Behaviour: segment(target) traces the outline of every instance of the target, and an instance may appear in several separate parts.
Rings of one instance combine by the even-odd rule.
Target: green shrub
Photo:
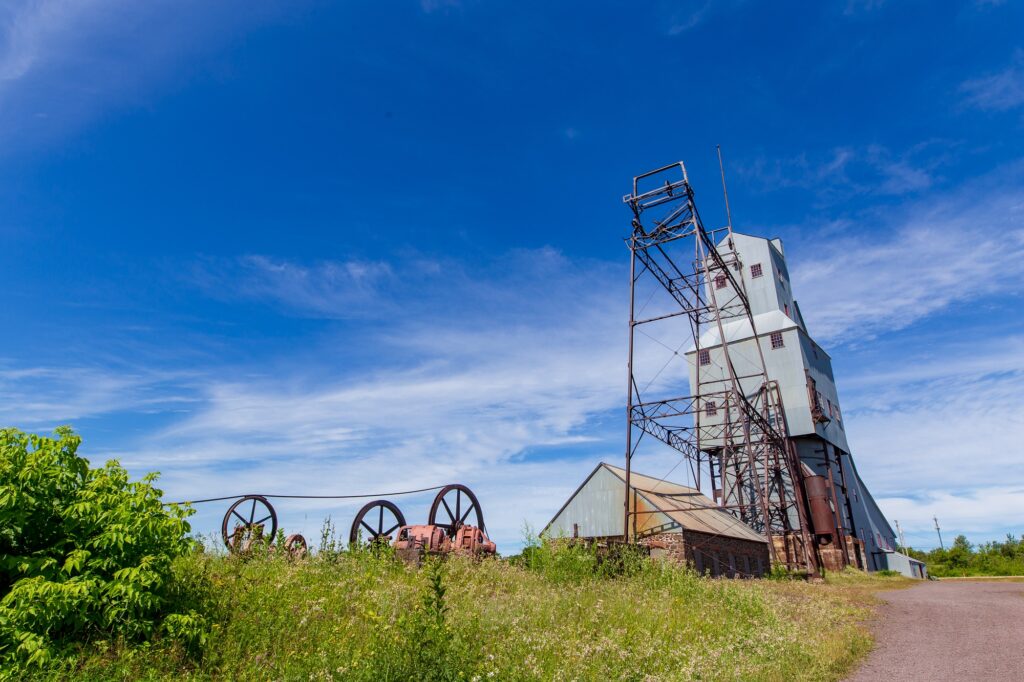
[[[897,577],[902,574],[897,571],[889,569],[884,569],[875,572],[877,576],[884,577]]]
[[[937,548],[927,552],[907,548],[907,554],[927,563],[929,574],[936,577],[969,576],[1015,576],[1024,575],[1024,541],[1009,533],[1003,542],[995,541],[974,545],[963,535],[957,536],[949,549]]]
[[[188,537],[190,509],[161,505],[161,491],[153,487],[156,473],[130,483],[127,472],[114,460],[99,468],[90,468],[88,461],[76,453],[81,440],[69,427],[60,427],[53,438],[25,434],[15,429],[0,429],[0,668],[11,670],[50,663],[73,643],[93,638],[139,640],[162,632],[195,650],[202,646],[207,622],[187,586],[173,584],[173,561],[194,547]],[[193,587],[203,579],[192,575]]]

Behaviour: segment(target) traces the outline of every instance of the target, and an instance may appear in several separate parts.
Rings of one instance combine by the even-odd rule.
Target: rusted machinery
[[[266,539],[272,550],[276,549],[275,543],[278,526],[277,514],[270,502],[262,495],[246,495],[234,502],[225,514],[222,521],[222,538],[229,551],[234,554],[248,554],[259,543]],[[289,558],[304,558],[308,553],[307,542],[301,534],[292,534],[287,536],[280,548]]]
[[[481,506],[474,493],[463,484],[452,484],[440,489],[431,506],[427,524],[409,525],[399,508],[389,500],[376,500],[365,505],[356,516],[351,526],[350,544],[371,546],[378,543],[391,544],[400,558],[416,565],[427,555],[461,554],[471,556],[488,556],[496,554],[496,545],[487,538]],[[466,522],[470,520],[475,521],[475,525]]]
[[[463,484],[451,484],[440,489],[431,506],[427,524],[409,525],[398,506],[389,500],[379,499],[365,504],[354,518],[349,537],[351,545],[371,546],[380,543],[393,546],[397,554],[406,561],[418,564],[424,556],[455,554],[474,556],[488,556],[496,554],[496,545],[487,538],[481,506],[474,493]],[[266,495],[245,495],[234,502],[224,515],[221,528],[224,544],[232,554],[248,554],[263,541],[273,551],[280,551],[290,558],[302,558],[308,554],[307,542],[301,534],[289,534],[282,543],[277,543],[278,515]]]
[[[836,525],[828,491],[829,486],[828,481],[824,476],[816,475],[809,475],[804,478],[805,492],[810,510],[812,525],[816,542],[820,545],[832,544]]]

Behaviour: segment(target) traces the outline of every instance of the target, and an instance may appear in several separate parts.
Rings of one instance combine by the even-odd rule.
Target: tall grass
[[[793,581],[739,581],[699,577],[681,566],[629,557],[609,566],[587,548],[537,545],[530,556],[515,561],[451,558],[411,570],[387,552],[329,552],[295,563],[269,553],[244,559],[201,552],[180,560],[174,570],[207,605],[215,624],[201,657],[167,640],[131,647],[112,642],[93,642],[83,648],[72,667],[40,673],[42,677],[100,680],[152,679],[313,680],[838,680],[870,646],[870,638],[859,622],[867,613],[863,593],[878,586],[878,580],[845,574],[816,585]]]

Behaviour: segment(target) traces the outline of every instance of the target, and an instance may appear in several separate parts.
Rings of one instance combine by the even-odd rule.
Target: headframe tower
[[[819,570],[804,501],[803,470],[794,447],[787,436],[786,417],[778,384],[769,379],[761,345],[735,363],[723,321],[742,322],[757,339],[755,324],[740,272],[742,266],[733,244],[732,224],[708,231],[702,223],[683,162],[677,162],[635,177],[631,193],[623,199],[632,211],[631,232],[627,240],[630,252],[630,299],[624,535],[627,541],[637,538],[637,515],[645,513],[630,496],[631,461],[643,436],[648,435],[678,451],[689,466],[697,488],[706,474],[716,502],[768,538],[773,563],[818,574]],[[678,331],[684,320],[689,329],[682,344],[692,343],[691,383],[684,396],[642,375],[643,365],[651,359],[637,350],[636,335],[641,334],[672,350],[645,331],[669,324]],[[719,340],[715,352],[725,372],[700,372],[705,351],[701,341],[709,336]],[[660,292],[665,305],[648,317],[640,318],[651,298],[638,307],[638,290]]]

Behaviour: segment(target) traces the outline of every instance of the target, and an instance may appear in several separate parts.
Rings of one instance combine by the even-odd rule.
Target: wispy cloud
[[[872,11],[882,8],[886,4],[886,0],[846,0],[844,11],[845,15],[849,16]]]
[[[842,146],[833,148],[826,153],[813,155],[802,153],[793,157],[767,159],[763,157],[740,163],[737,169],[739,174],[759,186],[762,192],[788,188],[812,190],[819,202],[828,204],[860,195],[897,196],[929,190],[937,181],[936,173],[944,161],[951,145],[947,142],[933,141],[919,144],[899,154],[881,145],[869,145],[862,147]]]
[[[0,27],[2,27],[3,47],[0,53],[0,89],[7,82],[15,81],[25,76],[40,63],[56,57],[72,38],[74,30],[84,17],[106,10],[117,4],[117,0],[40,0],[33,2],[16,2],[6,3],[0,13]]]
[[[189,273],[190,282],[211,296],[223,300],[252,300],[271,304],[288,310],[298,315],[336,318],[359,317],[375,311],[382,303],[382,289],[395,282],[391,265],[385,262],[354,259],[343,261],[329,261],[306,265],[261,255],[247,255],[234,259],[204,259],[196,263]],[[406,266],[416,276],[436,274],[419,264],[413,263]]]
[[[446,11],[452,9],[461,7],[462,3],[461,0],[420,0],[420,4],[421,10],[425,13],[432,13],[440,11]]]
[[[0,4],[0,149],[52,138],[72,130],[112,108],[135,105],[173,74],[179,77],[187,70],[191,58],[217,49],[244,31],[286,11],[300,11],[307,4],[302,0],[286,3],[275,0],[253,4],[232,0],[220,3],[206,3],[195,0],[132,2],[128,0],[10,0]]]
[[[64,423],[124,411],[136,413],[175,411],[195,400],[188,384],[195,374],[185,371],[163,371],[130,366],[6,367],[0,364],[0,425],[47,430]]]
[[[959,89],[967,105],[987,111],[1005,111],[1024,106],[1024,50],[1017,49],[1010,64],[1005,70],[963,82]]]
[[[791,263],[795,289],[813,334],[824,340],[854,340],[850,335],[856,329],[856,339],[863,340],[881,332],[900,330],[927,316],[957,304],[996,294],[1021,295],[1024,278],[1024,205],[1015,180],[1019,165],[940,198],[930,197],[894,211],[860,218],[886,229],[869,235],[855,230],[859,221],[850,223],[848,234],[810,245],[806,243],[795,248]]]
[[[1001,538],[1002,534],[1024,535],[1024,525],[1021,521],[1021,514],[1024,509],[1024,488],[1017,486],[996,485],[976,488],[967,492],[953,493],[945,490],[929,491],[918,497],[882,497],[877,500],[891,519],[898,520],[905,531],[907,543],[913,547],[923,548],[938,547],[938,539],[932,520],[937,518],[940,524],[945,546],[949,547],[955,535],[964,534],[976,543]]]
[[[712,1],[706,0],[704,2],[694,4],[675,10],[670,18],[667,31],[670,36],[676,36],[682,34],[699,25],[709,14],[712,9]]]
[[[970,342],[943,337],[933,340],[926,350],[878,362],[840,385],[846,406],[846,423],[851,445],[863,476],[889,518],[896,518],[914,535],[908,541],[929,547],[937,542],[931,528],[931,516],[938,515],[947,531],[986,535],[1024,531],[1021,521],[1024,510],[1024,472],[1019,465],[1020,444],[1024,439],[1024,417],[1019,410],[1024,401],[1024,338],[1013,336],[987,339],[982,336]]]
[[[602,416],[622,403],[624,342],[621,266],[597,262],[572,262],[550,249],[515,252],[485,264],[445,263],[439,271],[416,259],[388,264],[339,263],[304,266],[273,259],[244,259],[236,295],[331,319],[351,306],[354,286],[368,315],[375,309],[389,320],[387,326],[369,325],[336,341],[374,349],[369,364],[350,365],[332,356],[328,342],[313,367],[278,359],[260,373],[208,373],[199,391],[200,402],[188,416],[137,443],[124,459],[137,470],[158,468],[168,473],[164,483],[172,495],[189,497],[234,491],[251,486],[324,493],[415,488],[434,482],[465,481],[486,491],[490,525],[501,541],[516,543],[523,518],[542,525],[557,497],[527,508],[522,503],[555,486],[562,494],[596,461],[593,448],[618,457],[620,430],[613,429],[613,446],[605,450]],[[587,456],[576,450],[583,443],[589,443]],[[304,514],[319,514],[307,504]],[[522,478],[522,488],[509,485]],[[368,286],[385,281],[387,288]]]

